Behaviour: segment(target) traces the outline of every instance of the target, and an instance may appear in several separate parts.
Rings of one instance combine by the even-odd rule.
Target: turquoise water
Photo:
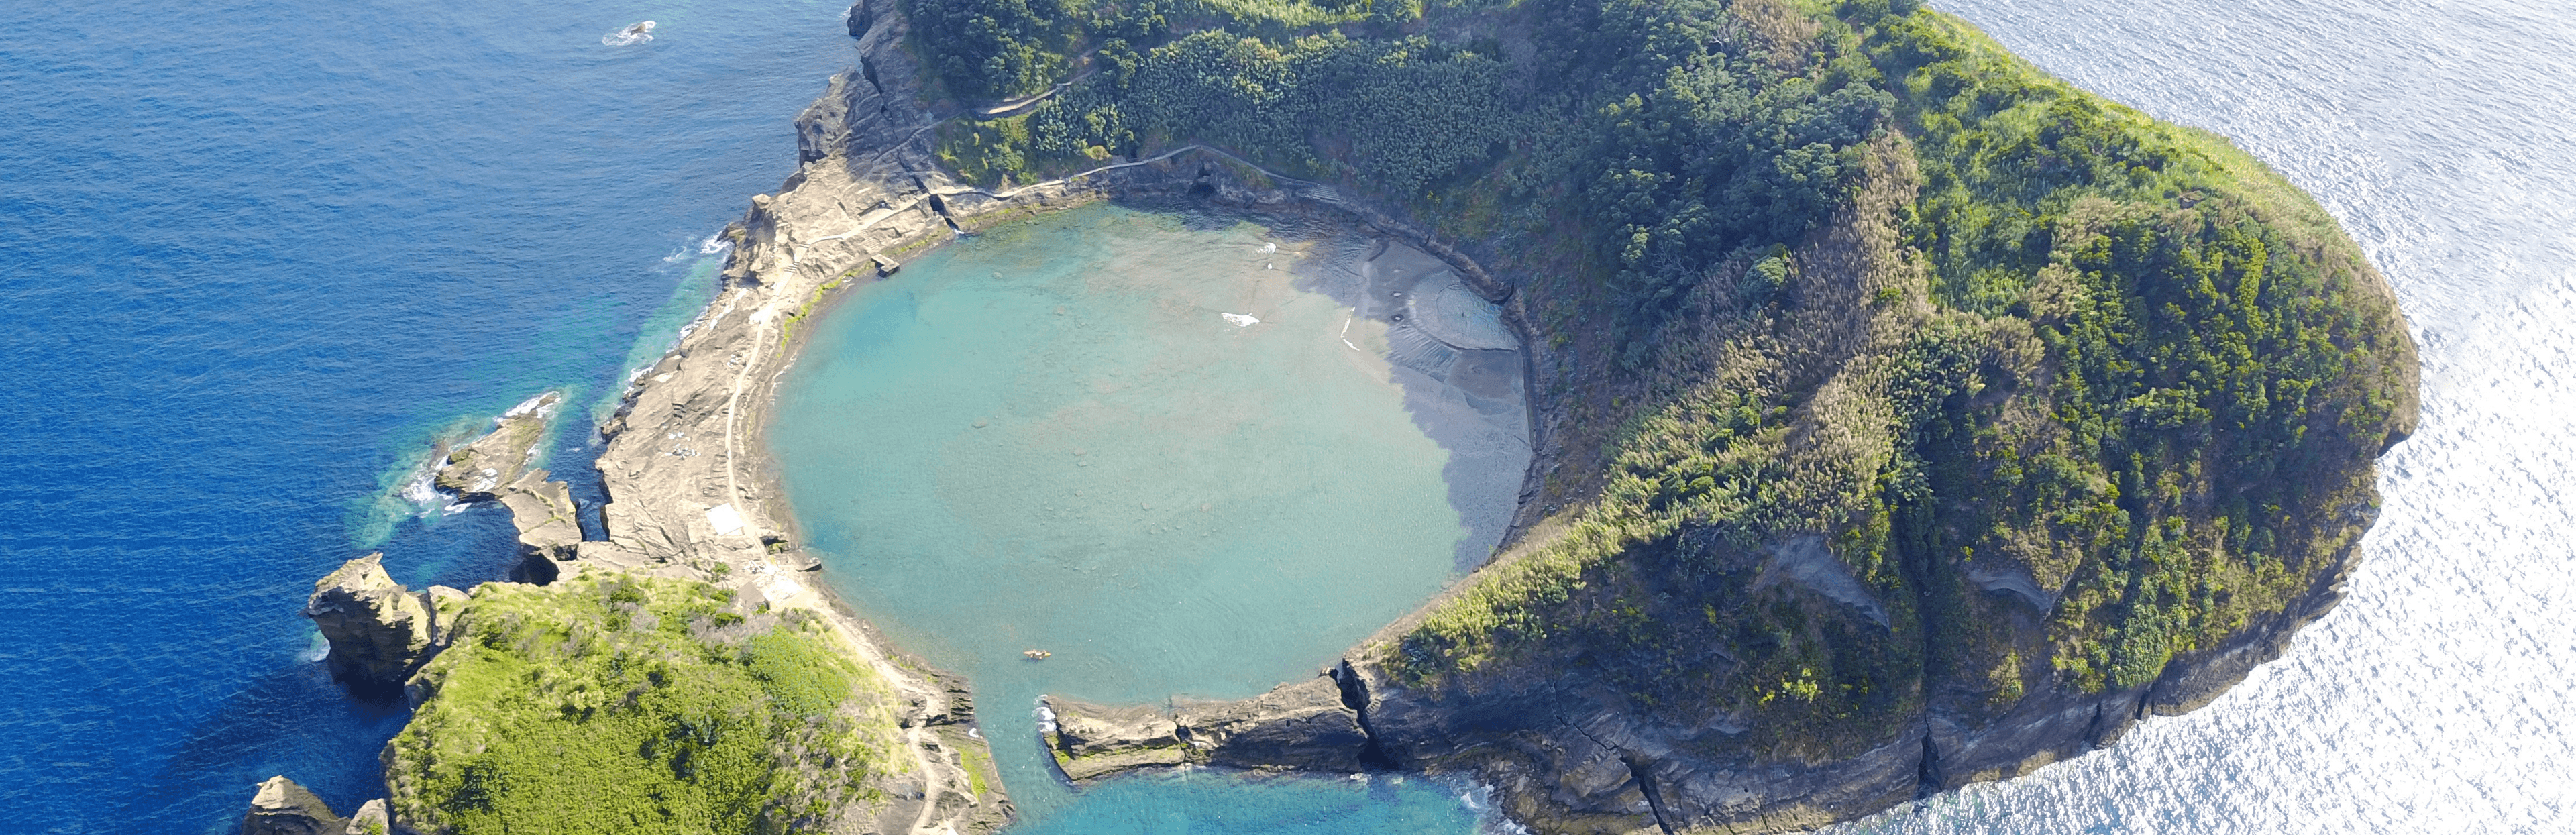
[[[1500,534],[1494,506],[1454,507],[1451,481],[1516,486],[1525,461],[1435,439],[1473,437],[1488,422],[1407,402],[1436,402],[1446,384],[1389,360],[1389,324],[1321,290],[1337,290],[1367,308],[1359,273],[1380,271],[1347,234],[1283,241],[1248,223],[1095,206],[1008,227],[920,258],[890,280],[853,290],[821,322],[785,383],[769,439],[799,521],[834,585],[902,647],[973,680],[985,731],[1028,832],[1470,831],[1477,818],[1458,788],[1425,779],[1269,778],[1255,782],[1215,772],[1115,780],[1077,795],[1060,786],[1035,735],[1034,700],[1043,693],[1114,702],[1243,697],[1316,673],[1347,648],[1456,578],[1462,542],[1479,554]]]

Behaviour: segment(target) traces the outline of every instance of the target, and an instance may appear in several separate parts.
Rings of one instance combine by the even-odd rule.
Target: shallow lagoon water
[[[1279,240],[1251,223],[1101,205],[1007,226],[918,259],[889,280],[854,289],[823,316],[786,381],[769,438],[800,526],[827,566],[825,577],[902,647],[968,676],[1011,794],[1032,832],[1295,831],[1312,824],[1346,832],[1377,819],[1406,831],[1461,831],[1476,818],[1456,788],[1429,780],[1272,778],[1251,782],[1214,772],[1113,781],[1075,797],[1060,787],[1035,733],[1034,701],[1041,692],[1111,702],[1243,697],[1309,675],[1458,576],[1460,554],[1489,554],[1512,507],[1489,496],[1516,493],[1528,457],[1516,372],[1488,382],[1476,345],[1425,362],[1403,314],[1437,304],[1389,306],[1410,289],[1451,306],[1437,263],[1401,247],[1384,253],[1348,232]],[[1433,324],[1461,342],[1501,332],[1488,303]],[[1405,361],[1467,384],[1453,387]]]

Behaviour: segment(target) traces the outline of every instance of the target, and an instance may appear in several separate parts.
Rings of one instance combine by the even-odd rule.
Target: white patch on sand
[[[706,511],[706,517],[712,529],[719,535],[733,535],[741,532],[745,524],[740,514],[729,502],[710,508]]]

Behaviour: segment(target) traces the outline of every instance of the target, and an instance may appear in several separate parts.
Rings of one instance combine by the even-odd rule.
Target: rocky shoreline
[[[1932,715],[1896,740],[1851,758],[1771,760],[1698,758],[1672,745],[1672,729],[1644,726],[1591,694],[1540,689],[1443,698],[1395,687],[1376,666],[1411,621],[1391,625],[1314,680],[1286,683],[1259,697],[1235,701],[1117,707],[1051,698],[1045,743],[1068,779],[1087,782],[1143,768],[1191,765],[1333,773],[1394,770],[1463,775],[1494,788],[1502,810],[1537,831],[1617,833],[1680,832],[1766,833],[1803,831],[1856,819],[1905,802],[1974,783],[2008,779],[2110,745],[2148,716],[2174,716],[2203,707],[2286,650],[2295,631],[2332,610],[2358,557],[2357,544],[2347,548],[2296,604],[2221,645],[2178,657],[2152,685],[2088,696],[2025,699],[2005,716],[1976,728]],[[1525,730],[1531,724],[1554,724],[1552,734]]]

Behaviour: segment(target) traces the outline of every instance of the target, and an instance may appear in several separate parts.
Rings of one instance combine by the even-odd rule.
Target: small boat
[[[1030,649],[1023,652],[1024,656],[1029,659],[1034,660],[1043,660],[1050,657],[1051,653],[1045,650],[1039,649]]]

